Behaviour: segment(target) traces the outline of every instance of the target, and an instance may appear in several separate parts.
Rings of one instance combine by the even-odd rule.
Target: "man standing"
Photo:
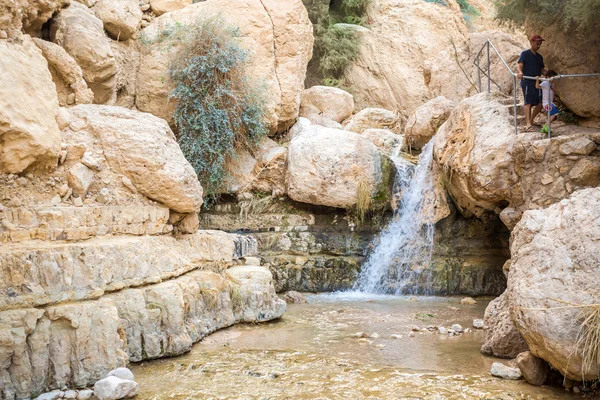
[[[538,53],[544,39],[539,35],[533,35],[530,39],[530,49],[526,50],[522,52],[518,61],[518,72],[517,76],[521,81],[521,86],[524,96],[524,108],[526,123],[526,128],[525,130],[529,132],[533,130],[532,124],[534,119],[540,111],[542,106],[541,104],[539,91],[536,87],[536,83],[535,79],[524,79],[522,76],[537,77],[546,73],[546,71],[542,55]]]

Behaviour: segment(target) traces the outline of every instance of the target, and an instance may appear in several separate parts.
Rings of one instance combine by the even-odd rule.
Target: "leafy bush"
[[[248,55],[238,44],[239,30],[226,26],[219,18],[180,27],[174,32],[168,32],[170,38],[176,41],[178,49],[169,66],[169,77],[174,87],[169,97],[177,102],[174,118],[178,130],[180,146],[184,154],[195,170],[208,196],[213,196],[226,185],[227,177],[226,164],[234,156],[237,149],[251,149],[266,133],[264,102],[256,88],[246,77],[244,71]]]
[[[473,16],[479,15],[479,11],[468,2],[468,0],[457,0],[457,2],[459,6],[461,11],[464,15]]]
[[[323,84],[329,86],[341,86],[343,82],[343,74],[348,65],[358,57],[360,45],[360,39],[354,28],[335,25],[341,23],[359,25],[365,25],[366,8],[371,0],[303,0],[308,11],[310,20],[313,24],[315,40],[313,56],[308,68],[307,87],[316,84]]]
[[[499,19],[511,20],[522,25],[527,18],[531,18],[533,22],[547,26],[557,23],[564,32],[573,32],[581,34],[592,33],[596,33],[598,28],[600,28],[600,1],[596,0],[495,0]]]

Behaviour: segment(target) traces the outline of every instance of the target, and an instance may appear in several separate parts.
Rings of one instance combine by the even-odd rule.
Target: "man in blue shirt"
[[[518,71],[517,76],[521,81],[521,86],[524,96],[524,107],[526,123],[526,131],[533,131],[532,123],[535,118],[541,110],[542,105],[540,99],[539,89],[536,88],[535,79],[524,79],[522,76],[537,77],[546,73],[546,71],[542,55],[538,53],[544,39],[539,35],[533,35],[530,39],[530,49],[522,52],[518,61]]]

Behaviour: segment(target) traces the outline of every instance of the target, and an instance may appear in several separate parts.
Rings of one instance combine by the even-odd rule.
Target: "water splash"
[[[354,288],[360,292],[404,294],[415,293],[427,293],[427,284],[422,280],[427,278],[427,274],[421,276],[421,272],[430,265],[433,246],[434,227],[432,214],[434,210],[428,202],[434,190],[433,174],[430,172],[433,155],[433,139],[423,149],[416,167],[399,157],[392,157],[397,167],[396,184],[402,196],[399,205],[391,221],[378,237],[375,242],[375,247],[364,264]],[[420,282],[416,288],[415,282]]]

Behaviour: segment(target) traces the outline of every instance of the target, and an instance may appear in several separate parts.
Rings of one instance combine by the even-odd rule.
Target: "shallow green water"
[[[257,325],[240,325],[215,333],[196,345],[189,354],[179,357],[140,363],[131,367],[141,388],[140,399],[448,399],[562,399],[573,398],[561,389],[531,386],[521,381],[506,381],[491,377],[489,371],[492,363],[499,360],[482,355],[479,351],[483,337],[483,330],[452,337],[426,332],[416,332],[412,338],[409,334],[413,325],[424,328],[430,325],[449,327],[455,323],[471,328],[473,318],[482,318],[488,300],[480,300],[474,305],[461,305],[459,298],[420,297],[416,298],[379,297],[343,294],[309,296],[309,304],[289,305],[286,314],[278,321]],[[354,336],[355,332],[377,333],[380,337],[361,339]],[[390,335],[402,335],[396,340]]]

